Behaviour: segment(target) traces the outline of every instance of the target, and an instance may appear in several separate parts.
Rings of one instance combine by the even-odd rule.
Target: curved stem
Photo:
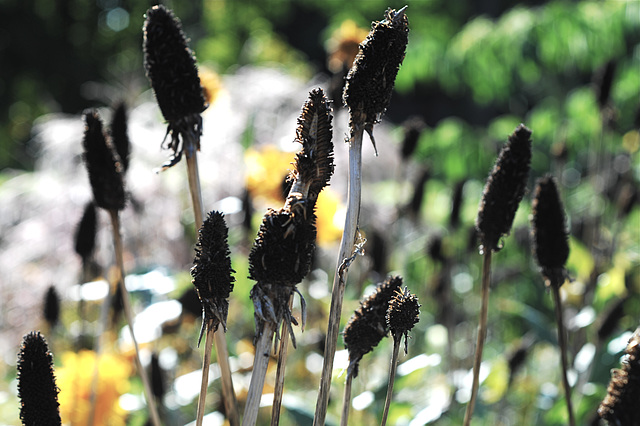
[[[487,320],[490,284],[491,270],[491,260],[492,250],[486,250],[484,254],[482,281],[482,303],[477,338],[473,369],[473,380],[471,396],[466,408],[464,426],[469,426],[473,413],[479,385],[479,376],[484,344],[487,332]]]
[[[363,127],[356,129],[353,139],[350,143],[349,152],[349,173],[348,204],[340,250],[333,282],[332,295],[327,335],[325,342],[324,359],[320,385],[313,425],[325,425],[326,415],[331,384],[331,377],[339,332],[340,318],[348,270],[348,259],[351,255],[354,247],[359,218],[361,198],[361,175]]]
[[[562,373],[562,377],[569,420],[569,426],[575,426],[575,421],[573,413],[571,397],[571,389],[569,384],[567,375],[568,367],[568,363],[566,351],[565,330],[564,331],[562,308],[559,289],[560,285],[553,283],[551,284],[554,299],[556,319],[558,328],[558,341],[561,353]]]
[[[123,248],[120,232],[120,226],[118,210],[109,210],[112,223],[115,252],[119,275],[118,280],[122,293],[123,310],[126,318],[135,350],[135,360],[138,371],[143,384],[144,392],[150,414],[151,423],[155,426],[160,426],[161,424],[156,405],[155,399],[151,390],[150,382],[146,371],[143,367],[140,359],[138,344],[134,334],[132,309],[130,303],[130,297],[125,285],[124,279],[125,275],[124,271]]]
[[[389,374],[389,378],[386,398],[381,425],[381,426],[385,426],[387,421],[390,405],[392,398],[394,384],[399,352],[400,345],[402,338],[402,334],[397,338],[394,337],[394,345]]]

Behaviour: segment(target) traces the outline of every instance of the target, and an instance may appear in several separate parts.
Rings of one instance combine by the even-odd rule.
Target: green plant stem
[[[351,403],[351,394],[353,377],[352,374],[348,373],[347,376],[344,391],[343,400],[343,404],[341,416],[341,420],[340,425],[343,426],[348,426],[348,421]]]
[[[273,338],[277,325],[271,322],[265,322],[260,336],[256,345],[253,369],[243,417],[243,426],[252,426],[256,424],[266,374],[270,358]]]
[[[389,374],[389,378],[387,392],[381,425],[381,426],[385,426],[387,421],[389,408],[392,398],[394,384],[399,353],[399,350],[402,338],[402,334],[398,337],[394,337],[394,345]]]
[[[473,413],[479,385],[479,376],[484,344],[487,332],[487,322],[490,284],[491,270],[491,260],[492,250],[485,249],[484,256],[482,279],[482,303],[477,337],[476,348],[473,367],[473,379],[471,396],[466,408],[464,426],[469,426]]]
[[[551,284],[554,299],[556,319],[558,328],[558,341],[561,353],[562,373],[562,377],[569,420],[569,426],[575,426],[571,397],[571,390],[567,375],[568,367],[568,363],[566,351],[565,330],[564,331],[562,308],[559,288],[560,285]]]
[[[358,225],[361,200],[361,178],[363,126],[358,126],[349,147],[349,179],[347,212],[333,284],[332,295],[327,335],[325,341],[324,360],[313,425],[318,426],[324,426],[330,393],[332,371],[337,344],[342,306],[348,270],[347,262],[353,251]]]
[[[281,330],[280,341],[278,352],[278,358],[276,376],[274,391],[274,398],[272,408],[271,426],[275,426],[279,425],[280,419],[280,414],[284,388],[284,379],[289,338],[289,333],[287,329],[287,325],[283,322]],[[293,303],[293,293],[289,300],[289,309],[291,310]]]
[[[114,244],[119,276],[118,281],[122,293],[123,309],[128,325],[135,350],[135,360],[138,371],[143,384],[144,392],[148,407],[151,421],[154,426],[160,426],[161,424],[155,401],[154,395],[151,390],[150,382],[146,371],[143,367],[140,359],[138,343],[135,337],[133,326],[134,321],[130,301],[130,297],[125,285],[125,279],[123,252],[123,246],[120,231],[120,227],[119,214],[117,210],[109,210],[112,223]]]
[[[228,353],[227,343],[224,334],[224,332],[220,326],[217,331],[213,334],[213,339],[216,349],[217,359],[220,370],[220,375],[222,386],[223,398],[226,414],[231,426],[238,426],[240,423],[236,397],[233,385]],[[189,149],[185,149],[186,155],[188,182],[193,205],[195,223],[197,230],[204,223],[204,209],[200,182],[198,168],[197,156],[195,151],[191,153]],[[209,368],[203,364],[203,375],[202,382],[208,384],[208,372]],[[204,395],[202,395],[198,398],[206,399],[206,387]],[[209,350],[205,346],[205,351],[211,351],[209,342]],[[209,337],[209,329],[207,329],[207,340]],[[208,365],[208,360],[205,361]],[[201,403],[199,400],[199,407]]]
[[[197,409],[196,426],[202,426],[205,408],[209,373],[210,361],[213,344],[213,336],[214,334],[213,329],[207,326],[206,338],[205,343],[203,359],[201,387],[198,402]]]

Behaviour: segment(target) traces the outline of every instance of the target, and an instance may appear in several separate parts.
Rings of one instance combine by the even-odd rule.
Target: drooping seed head
[[[45,319],[51,328],[55,326],[58,323],[60,314],[60,298],[57,291],[56,292],[55,286],[51,285],[48,289],[45,295],[43,307],[43,315]]]
[[[640,416],[638,416],[638,401],[640,401],[640,328],[638,328],[632,336],[625,351],[625,355],[622,361],[622,369],[616,369],[612,370],[612,377],[607,390],[607,394],[598,409],[598,413],[601,418],[606,420],[613,425],[626,425],[635,426],[640,425]]]
[[[559,196],[555,181],[551,176],[547,176],[537,181],[532,208],[532,240],[534,253],[547,286],[562,286],[566,276],[565,265],[569,255],[568,234],[563,206]]]
[[[405,341],[405,354],[408,352],[407,347],[407,341],[409,332],[419,320],[419,313],[420,305],[416,296],[410,293],[406,286],[403,290],[396,290],[395,294],[390,301],[386,315],[386,319],[387,325],[394,339],[401,339],[404,335]]]
[[[311,91],[308,99],[303,106],[296,131],[296,141],[302,144],[303,148],[296,156],[293,170],[289,178],[293,183],[292,191],[302,195],[314,204],[321,190],[328,185],[334,169],[331,116],[331,109],[322,89],[317,88]]]
[[[526,189],[526,185],[529,173],[531,156],[531,131],[521,123],[514,131],[501,151],[485,185],[476,222],[478,232],[482,250],[488,250],[499,251],[502,247],[499,240],[504,236],[509,234],[517,209]]]
[[[124,208],[126,200],[122,175],[121,163],[117,153],[107,141],[103,129],[102,122],[95,109],[84,113],[86,126],[83,140],[84,154],[84,159],[95,201],[97,206],[112,211],[118,211]]]
[[[408,21],[403,8],[397,12],[393,9],[387,9],[383,21],[373,22],[371,31],[365,40],[359,45],[359,52],[353,65],[346,78],[346,83],[343,95],[343,101],[350,111],[350,128],[359,125],[371,126],[379,121],[389,104],[396,77],[405,55],[409,32]]]
[[[359,362],[365,354],[371,351],[387,334],[389,330],[386,318],[387,310],[390,302],[397,290],[401,289],[402,281],[402,277],[398,276],[388,277],[384,282],[379,284],[375,292],[370,296],[364,300],[346,325],[343,334],[343,338],[346,349],[349,351],[349,361],[348,374],[355,378],[358,374]]]
[[[147,10],[144,28],[144,65],[147,77],[151,83],[160,109],[168,124],[168,133],[172,136],[168,147],[174,151],[173,158],[163,165],[163,170],[173,166],[180,161],[184,149],[189,156],[200,150],[200,137],[202,133],[202,119],[200,115],[207,107],[193,53],[189,48],[180,22],[171,11],[162,5],[157,5]]]
[[[116,108],[113,115],[110,132],[112,141],[121,161],[123,174],[127,172],[129,165],[130,141],[128,136],[127,115],[126,106],[124,102],[120,102]]]
[[[43,336],[38,332],[34,331],[24,336],[18,357],[17,367],[18,377],[18,395],[21,402],[20,417],[24,426],[47,425],[61,425],[61,419],[59,411],[58,394],[59,390],[56,385],[52,355]]]
[[[227,240],[228,236],[228,230],[223,216],[220,212],[211,211],[199,231],[199,235],[195,250],[194,265],[191,270],[192,280],[201,302],[204,315],[203,326],[211,327],[215,331],[221,323],[225,331],[228,311],[228,299],[233,289],[235,278],[231,275],[234,271],[231,267],[230,253]]]
[[[95,248],[95,242],[97,227],[97,218],[95,206],[94,202],[89,202],[85,207],[83,215],[75,231],[75,252],[85,261],[90,258]]]

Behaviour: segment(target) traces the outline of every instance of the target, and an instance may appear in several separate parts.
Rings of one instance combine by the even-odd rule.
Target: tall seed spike
[[[230,252],[228,244],[228,229],[222,213],[215,211],[211,211],[199,231],[199,235],[195,250],[194,265],[191,270],[192,280],[202,305],[203,315],[203,328],[211,326],[215,332],[221,323],[225,332],[229,304],[228,299],[233,289],[235,279],[232,275],[234,271],[231,267]]]
[[[111,124],[110,132],[112,141],[121,161],[123,174],[127,172],[129,165],[130,143],[128,135],[127,114],[126,105],[124,102],[120,102],[115,109]]]
[[[83,140],[84,154],[84,159],[95,201],[97,206],[112,211],[118,211],[124,208],[126,200],[122,175],[122,171],[119,158],[112,146],[108,143],[103,130],[103,124],[96,110],[91,110],[84,113],[86,126]]]
[[[499,241],[502,237],[509,234],[520,202],[524,195],[530,168],[531,154],[531,131],[521,123],[510,136],[501,151],[485,185],[476,221],[476,227],[478,231],[482,249],[486,250],[499,251],[502,247]]]
[[[547,286],[562,286],[566,276],[565,265],[569,255],[568,234],[564,210],[555,181],[551,176],[545,176],[537,181],[532,208],[532,235],[533,251],[540,267]]]
[[[97,216],[94,202],[89,202],[85,207],[82,218],[77,227],[75,233],[75,242],[74,247],[77,254],[85,260],[90,258],[95,248],[95,243],[97,228]]]
[[[56,385],[53,364],[53,357],[43,336],[38,332],[33,331],[24,336],[18,357],[17,367],[18,375],[18,395],[21,401],[20,418],[25,426],[39,425],[61,425],[61,420],[59,409],[58,394],[59,390]]]

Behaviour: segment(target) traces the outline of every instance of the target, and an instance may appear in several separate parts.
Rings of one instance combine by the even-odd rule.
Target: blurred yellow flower
[[[251,148],[247,149],[245,153],[245,157],[247,188],[255,202],[260,200],[270,207],[282,205],[284,201],[284,197],[282,193],[283,181],[293,167],[291,163],[294,161],[295,153],[282,151],[272,145],[268,145],[259,149]]]
[[[205,67],[199,67],[198,73],[205,98],[208,105],[211,106],[215,101],[222,87],[221,79],[217,73],[210,69]]]
[[[325,245],[340,241],[342,234],[345,214],[346,212],[344,206],[341,204],[340,199],[336,193],[327,187],[320,193],[316,203],[317,229],[317,239],[318,245]]]
[[[348,19],[343,22],[339,28],[335,30],[327,41],[327,51],[329,55],[328,62],[328,66],[331,71],[335,73],[342,71],[344,67],[349,68],[351,67],[359,50],[359,44],[367,37],[369,30],[358,27],[353,20]]]
[[[61,355],[62,367],[56,368],[57,384],[60,389],[59,398],[61,415],[63,424],[70,424],[74,426],[82,426],[87,425],[90,411],[90,402],[91,386],[96,360],[95,351],[83,350],[78,353],[66,352]],[[97,391],[95,418],[95,425],[110,425],[117,426],[126,424],[127,412],[119,406],[119,397],[129,390],[129,378],[132,371],[131,363],[127,358],[114,354],[104,354],[99,360],[99,379]]]

